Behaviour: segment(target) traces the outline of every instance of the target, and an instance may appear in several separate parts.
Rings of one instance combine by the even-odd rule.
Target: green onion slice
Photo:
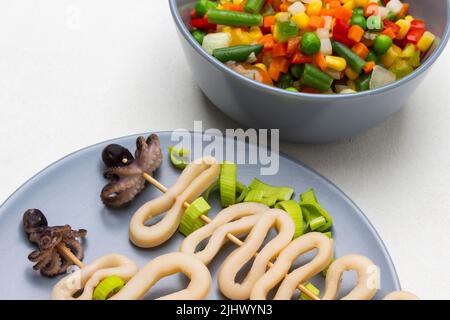
[[[186,237],[193,232],[198,229],[204,226],[206,224],[199,217],[203,215],[207,215],[211,207],[206,200],[202,196],[191,203],[189,207],[185,211],[182,217],[178,230]]]
[[[245,198],[244,202],[255,202],[267,205],[267,206],[271,207],[275,205],[277,201],[277,194],[269,193],[263,190],[249,190]]]
[[[248,193],[248,189],[246,185],[238,181],[237,180],[237,185],[236,190],[237,188],[237,194],[239,194],[236,200],[236,203],[240,203],[244,201],[245,198]]]
[[[305,231],[309,228],[313,231],[324,232],[328,231],[332,225],[332,218],[319,204],[316,197],[313,189],[310,189],[304,193],[300,195],[300,206],[302,210],[306,223],[305,224]],[[319,219],[321,216],[323,219]],[[324,218],[325,222],[323,222]]]
[[[235,204],[236,200],[237,170],[237,165],[234,163],[224,162],[221,167],[219,182],[220,194],[222,207],[227,207],[231,205]]]
[[[302,211],[298,203],[294,200],[288,200],[277,203],[275,206],[275,208],[281,209],[287,212],[290,216],[294,222],[295,226],[295,231],[293,239],[294,239],[302,235],[304,231],[303,228],[303,216]]]
[[[203,197],[206,201],[208,201],[211,194],[213,192],[217,189],[218,189],[219,185],[219,181],[218,180],[213,183],[213,184],[209,186],[207,190],[204,192]]]
[[[313,295],[319,296],[320,294],[320,290],[311,283],[307,283],[305,286],[307,289],[313,293],[315,294]],[[300,300],[311,300],[311,298],[305,294],[303,292],[300,296]]]
[[[93,300],[106,300],[108,299],[117,293],[124,287],[125,283],[121,278],[115,275],[113,275],[108,277],[101,280],[94,290],[93,295]]]
[[[276,194],[277,198],[277,201],[281,201],[290,200],[294,192],[294,189],[289,187],[277,187],[267,184],[256,178],[255,177],[251,183],[250,182],[249,189],[252,190],[262,190],[268,193],[269,194]]]
[[[187,165],[189,162],[190,149],[179,149],[172,146],[170,146],[169,149],[169,153],[171,162],[176,168],[180,169],[184,169]]]

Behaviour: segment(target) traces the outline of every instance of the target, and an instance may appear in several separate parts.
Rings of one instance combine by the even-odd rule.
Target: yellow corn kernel
[[[369,0],[354,0],[355,7],[363,7],[369,3]]]
[[[262,63],[258,63],[253,66],[257,68],[258,68],[266,72],[267,72],[267,68],[266,65],[265,65]]]
[[[381,56],[381,61],[383,65],[387,68],[391,67],[394,63],[401,53],[401,49],[400,48],[400,52],[393,47],[395,46],[392,46],[385,54]]]
[[[415,18],[411,15],[409,15],[405,17],[405,20],[409,22],[413,21],[414,19]]]
[[[424,52],[428,50],[434,42],[435,38],[434,34],[428,31],[426,31],[421,38],[418,43],[417,46],[420,51]]]
[[[224,32],[231,33],[233,28],[229,26],[225,26],[222,28],[222,32]]]
[[[256,26],[252,26],[249,31],[249,35],[252,42],[256,41],[262,38],[263,36],[262,32],[260,28]]]
[[[396,38],[399,40],[401,40],[405,38],[409,31],[410,27],[410,22],[404,19],[401,19],[396,22],[396,23],[400,28],[399,32],[397,34]]]
[[[317,0],[315,1],[310,3],[307,7],[307,11],[306,11],[309,16],[312,16],[319,15],[320,12],[322,8],[322,2],[321,0]]]
[[[400,55],[401,58],[409,58],[413,57],[416,51],[416,48],[414,44],[410,43],[408,43],[405,47]]]
[[[335,70],[340,72],[345,70],[347,66],[347,63],[345,59],[340,57],[334,56],[326,56],[326,63],[328,68]]]
[[[306,13],[302,12],[293,16],[291,19],[300,29],[304,30],[308,28],[310,18],[309,17]]]
[[[355,8],[355,4],[354,0],[348,0],[343,3],[343,7],[348,9],[353,10]]]
[[[349,67],[348,66],[345,70],[345,75],[346,75],[348,79],[353,80],[355,80],[359,78],[359,74],[354,71],[354,70]]]
[[[351,89],[355,91],[357,90],[355,81],[351,80],[348,80],[347,82],[347,86],[351,88]]]

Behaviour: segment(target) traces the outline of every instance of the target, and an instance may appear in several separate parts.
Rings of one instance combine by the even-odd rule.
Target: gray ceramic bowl
[[[190,16],[195,0],[169,0],[171,11],[194,79],[209,99],[223,112],[238,122],[248,127],[261,128],[278,128],[283,139],[298,142],[316,143],[333,141],[347,138],[369,129],[401,109],[407,98],[416,88],[424,78],[430,68],[442,52],[448,40],[450,32],[450,0],[410,0],[412,14],[425,20],[429,30],[442,39],[439,45],[432,50],[421,66],[412,74],[388,86],[374,90],[348,95],[325,95],[293,93],[255,82],[234,72],[206,53],[190,35],[188,28]]]

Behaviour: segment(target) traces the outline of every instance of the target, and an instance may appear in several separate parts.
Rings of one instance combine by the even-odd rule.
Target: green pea
[[[306,32],[303,36],[301,40],[301,48],[302,52],[306,55],[313,55],[319,52],[321,46],[321,42],[319,38],[316,34],[317,33],[310,32]]]
[[[288,88],[284,89],[287,91],[295,92],[299,92],[296,88],[292,87],[290,87]]]
[[[382,55],[386,53],[393,44],[393,43],[392,39],[389,36],[381,34],[376,37],[374,45],[374,51],[378,54]]]
[[[350,22],[351,26],[356,25],[360,26],[363,30],[365,30],[367,29],[367,25],[365,17],[362,15],[353,15]]]
[[[353,16],[358,15],[364,16],[364,8],[362,7],[356,7],[358,8],[354,8],[353,11]]]
[[[195,30],[191,32],[191,33],[195,40],[201,45],[206,34],[204,31],[200,30]]]

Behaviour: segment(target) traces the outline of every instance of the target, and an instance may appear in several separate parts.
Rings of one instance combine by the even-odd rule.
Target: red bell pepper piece
[[[321,93],[321,91],[317,89],[310,87],[305,87],[300,91],[304,93],[317,94]]]
[[[336,19],[335,22],[333,29],[333,37],[335,40],[340,42],[348,46],[351,46],[351,42],[348,38],[348,33],[350,29],[350,25],[341,19]]]
[[[400,26],[393,22],[389,20],[385,19],[386,20],[383,20],[384,25],[384,29],[391,29],[396,35],[400,30]]]
[[[414,30],[410,30],[407,35],[406,38],[407,43],[410,43],[417,44],[420,39],[425,32],[425,29],[412,29]]]
[[[210,29],[215,29],[216,27],[216,25],[214,24],[210,24],[207,19],[207,18],[203,17],[205,18],[196,18],[191,20],[191,26],[196,28],[199,29],[205,30]]]
[[[299,51],[295,52],[290,61],[293,64],[306,64],[304,63],[312,64],[313,62],[313,56],[307,56],[303,54]]]
[[[425,30],[426,26],[424,21],[419,19],[414,19],[416,20],[411,21],[410,30]]]

